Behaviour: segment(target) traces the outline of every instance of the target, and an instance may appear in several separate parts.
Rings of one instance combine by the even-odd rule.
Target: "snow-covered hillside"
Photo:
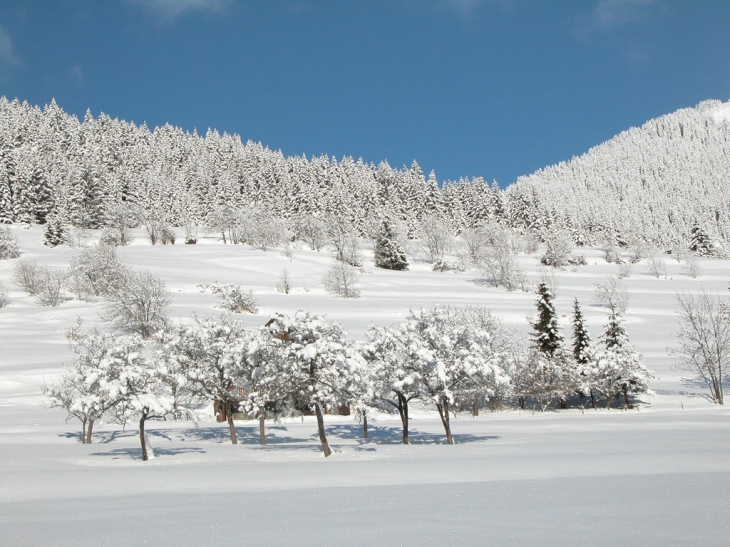
[[[660,255],[667,274],[655,278],[646,260],[634,265],[624,282],[629,294],[625,328],[658,378],[650,385],[656,394],[643,396],[632,411],[573,408],[542,413],[509,409],[476,417],[461,412],[451,423],[457,446],[446,446],[437,414],[427,406],[412,412],[412,446],[399,445],[398,418],[383,414],[375,418],[370,439],[360,439],[360,426],[352,417],[326,416],[327,430],[335,455],[322,458],[313,416],[268,425],[268,446],[258,446],[258,425],[239,423],[242,445],[229,445],[225,426],[210,419],[196,426],[190,422],[153,422],[147,426],[157,458],[141,463],[136,429],[107,425],[98,427],[94,445],[79,444],[77,422],[65,423],[65,413],[42,407],[41,382],[54,380],[72,357],[63,335],[78,317],[108,329],[99,316],[102,304],[71,299],[54,308],[40,306],[12,280],[17,259],[0,261],[0,281],[8,291],[9,306],[0,309],[0,516],[4,540],[11,545],[204,545],[225,542],[248,545],[487,544],[562,545],[588,541],[592,545],[726,545],[728,534],[726,503],[730,474],[727,452],[730,423],[726,409],[706,401],[707,389],[674,368],[667,348],[676,344],[678,292],[728,291],[730,260],[699,259],[700,277],[689,277],[685,265],[669,255]],[[160,274],[173,294],[172,322],[192,322],[193,315],[217,315],[215,296],[200,291],[197,284],[215,281],[251,287],[260,302],[259,314],[236,317],[254,329],[276,313],[307,309],[339,322],[358,340],[370,324],[385,326],[401,321],[410,310],[439,304],[484,306],[503,319],[506,327],[526,334],[534,310],[535,293],[485,287],[478,272],[433,272],[429,263],[412,259],[408,272],[374,269],[371,250],[366,249],[360,299],[336,299],[322,288],[322,277],[332,262],[331,254],[299,248],[289,258],[279,248],[266,251],[241,245],[224,245],[214,237],[201,237],[196,245],[150,246],[140,229],[132,231],[133,242],[117,254],[135,269]],[[573,298],[580,298],[594,340],[607,320],[607,308],[591,305],[595,284],[618,272],[618,265],[606,263],[599,249],[583,248],[587,265],[551,271],[557,284],[556,306],[567,336]],[[43,227],[24,228],[12,226],[25,259],[64,268],[79,249],[43,246]],[[536,253],[517,257],[532,282],[545,276]],[[293,288],[288,295],[275,288],[283,269],[288,270]]]
[[[593,244],[616,238],[627,241],[642,237],[668,249],[690,239],[692,227],[698,226],[726,245],[730,238],[730,103],[706,101],[693,108],[682,109],[650,121],[640,127],[627,130],[583,155],[520,178],[506,191],[512,218],[524,227],[538,230],[545,226],[568,228],[579,239]]]

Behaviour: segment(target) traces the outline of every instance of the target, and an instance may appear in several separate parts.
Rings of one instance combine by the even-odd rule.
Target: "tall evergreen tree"
[[[534,331],[532,334],[535,340],[535,346],[537,350],[551,358],[564,349],[564,338],[560,330],[557,314],[554,305],[554,296],[546,283],[540,283],[537,292],[537,298],[535,303],[538,313],[538,317],[532,324]]]
[[[572,322],[573,326],[573,356],[578,368],[578,374],[583,385],[581,388],[582,393],[588,390],[593,408],[596,408],[595,395],[594,390],[589,378],[590,374],[588,370],[591,362],[592,354],[591,340],[579,302],[575,297]]]

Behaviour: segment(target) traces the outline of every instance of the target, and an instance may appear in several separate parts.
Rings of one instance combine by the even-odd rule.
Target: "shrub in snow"
[[[432,267],[432,271],[441,272],[445,272],[449,271],[456,272],[461,272],[465,269],[463,265],[458,262],[454,262],[443,259],[440,259],[433,263]]]
[[[9,303],[8,294],[6,289],[4,285],[0,281],[0,308],[2,308],[6,307]]]
[[[653,276],[657,278],[664,276],[666,277],[666,265],[663,259],[658,256],[654,255],[649,258],[648,263],[648,272]]]
[[[524,291],[529,283],[527,276],[517,263],[516,258],[511,248],[504,242],[499,242],[498,244],[485,250],[479,261],[478,266],[485,278],[496,287],[502,286],[511,291],[519,288]]]
[[[360,290],[357,285],[360,278],[359,269],[347,263],[337,260],[335,260],[330,268],[326,273],[322,281],[326,291],[330,294],[344,298],[356,298],[360,296]]]
[[[217,283],[206,283],[197,285],[202,291],[209,290],[220,297],[220,301],[215,307],[234,313],[250,313],[254,314],[258,313],[258,304],[252,289],[246,291],[240,286],[229,284],[222,285]]]
[[[593,299],[596,305],[608,307],[611,311],[615,311],[618,315],[623,315],[627,309],[629,296],[627,291],[619,279],[615,277],[607,276],[604,282],[596,283],[594,287]]]
[[[109,297],[120,289],[129,273],[129,268],[117,257],[115,246],[99,245],[84,249],[70,260],[70,288],[80,299],[88,300],[94,297]]]
[[[171,301],[171,296],[164,282],[159,276],[146,272],[128,272],[122,279],[117,290],[108,295],[104,307],[103,318],[113,323],[118,327],[139,334],[145,339],[150,337],[153,333],[166,325],[168,308]]]
[[[618,279],[624,279],[630,277],[632,271],[632,267],[631,263],[623,263],[618,265]]]
[[[545,234],[544,239],[546,246],[546,250],[541,259],[542,264],[560,268],[564,267],[570,264],[573,245],[572,237],[569,232],[561,230],[556,230]]]
[[[40,275],[40,267],[35,260],[21,260],[15,264],[13,271],[13,276],[16,283],[31,296],[35,296],[41,291],[42,285],[42,281]]]
[[[276,288],[279,293],[289,294],[291,290],[291,282],[288,270],[284,269],[281,274],[278,282]]]
[[[320,251],[328,242],[327,228],[328,224],[323,218],[312,215],[305,215],[296,218],[293,224],[293,228],[296,238],[304,242],[309,246],[311,250]]]
[[[40,289],[36,296],[38,301],[41,305],[55,307],[61,304],[63,300],[63,291],[66,287],[68,275],[67,270],[54,268],[46,266],[39,266],[37,275],[40,285]]]
[[[723,386],[730,370],[730,309],[726,300],[717,295],[713,295],[703,292],[695,296],[684,294],[678,296],[680,308],[678,313],[681,327],[678,333],[678,347],[674,348],[671,353],[677,359],[676,366],[695,375],[707,385],[710,391],[710,399],[717,404],[724,404]]]
[[[0,225],[0,260],[13,259],[20,256],[20,252],[15,235],[7,227]]]
[[[700,267],[698,259],[692,255],[687,255],[685,258],[684,263],[682,267],[683,272],[687,275],[693,278],[696,278],[702,275],[702,268]]]
[[[445,220],[434,215],[430,215],[423,218],[418,227],[417,232],[420,239],[421,245],[423,251],[431,262],[435,262],[443,258],[451,250],[454,240],[450,224]]]
[[[341,221],[331,218],[327,227],[328,242],[335,254],[335,259],[355,267],[360,267],[362,263],[361,249],[359,240],[355,228],[347,222]]]

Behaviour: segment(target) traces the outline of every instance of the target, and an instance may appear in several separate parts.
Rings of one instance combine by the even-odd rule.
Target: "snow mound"
[[[715,122],[719,124],[725,121],[730,122],[730,101],[723,103],[717,107],[712,111],[712,115]]]

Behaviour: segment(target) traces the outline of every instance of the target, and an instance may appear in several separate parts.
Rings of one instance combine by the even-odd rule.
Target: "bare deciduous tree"
[[[345,298],[356,298],[360,296],[360,289],[356,286],[360,276],[358,269],[351,265],[336,259],[323,278],[323,283],[326,290],[331,294]]]
[[[678,333],[679,346],[672,350],[672,354],[677,360],[677,367],[695,374],[709,386],[711,400],[720,405],[724,404],[723,387],[730,364],[730,314],[727,303],[722,300],[719,295],[712,295],[703,291],[695,296],[684,294],[678,296],[681,329]]]
[[[628,305],[629,295],[625,288],[619,279],[615,277],[607,276],[604,282],[595,284],[594,297],[594,301],[596,305],[608,307],[611,311],[620,315],[624,314]]]
[[[167,309],[171,301],[171,296],[163,280],[158,276],[148,272],[129,272],[120,284],[118,290],[108,297],[104,310],[104,319],[114,323],[118,326],[138,333],[145,339],[150,337],[156,329],[162,328],[167,323]]]

